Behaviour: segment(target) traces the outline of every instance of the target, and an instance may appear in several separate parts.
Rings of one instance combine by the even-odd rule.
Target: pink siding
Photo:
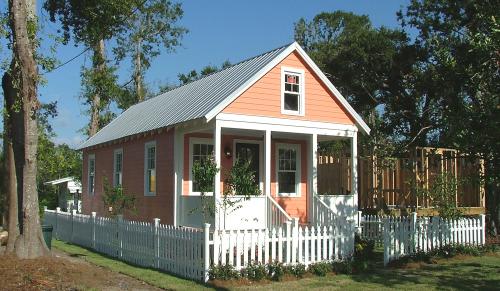
[[[104,207],[102,199],[103,191],[103,181],[106,176],[111,184],[113,180],[113,153],[115,149],[123,148],[123,185],[125,192],[136,197],[136,213],[126,213],[125,217],[132,219],[136,219],[151,222],[153,218],[160,218],[162,223],[173,224],[174,179],[173,158],[174,130],[138,138],[121,143],[95,149],[87,149],[83,151],[83,170],[82,181],[83,191],[82,195],[83,205],[83,212],[87,214],[95,210],[100,216],[106,215],[107,211]],[[145,143],[156,140],[156,158],[157,180],[157,189],[156,196],[144,196],[144,165]],[[95,154],[96,167],[95,195],[88,195],[88,179],[87,175],[88,159],[88,154]]]
[[[229,113],[291,119],[314,121],[329,122],[352,125],[354,122],[352,118],[337,100],[335,96],[329,92],[327,88],[308,65],[302,60],[298,53],[293,52],[280,63],[272,69],[223,110],[223,113]],[[305,71],[305,115],[301,116],[285,115],[281,114],[281,66],[293,68],[302,69]]]

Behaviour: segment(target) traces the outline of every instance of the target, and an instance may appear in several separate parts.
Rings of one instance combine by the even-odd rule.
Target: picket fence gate
[[[417,217],[417,213],[413,213],[409,216],[405,217],[386,217],[382,218],[383,224],[382,230],[383,234],[384,252],[384,265],[386,265],[391,261],[406,255],[410,255],[419,252],[428,252],[445,246],[454,244],[479,246],[485,244],[485,215],[469,218],[464,217],[456,219],[445,219],[438,217]]]
[[[383,216],[377,215],[360,215],[361,233],[360,232],[361,237],[368,240],[372,240],[380,244],[383,240]]]
[[[63,212],[59,209],[53,210],[44,209],[44,224],[52,225],[55,238],[91,249],[104,254],[139,266],[155,268],[187,278],[207,282],[209,266],[230,264],[239,270],[251,264],[259,263],[280,262],[284,264],[293,264],[300,263],[307,266],[312,263],[323,261],[341,260],[351,258],[354,248],[354,222],[341,217],[331,225],[314,227],[298,226],[298,219],[286,222],[284,227],[256,230],[211,230],[209,224],[205,224],[203,229],[186,228],[160,224],[160,219],[154,219],[154,223],[131,221],[120,218],[114,219],[96,216],[95,211],[91,215]]]

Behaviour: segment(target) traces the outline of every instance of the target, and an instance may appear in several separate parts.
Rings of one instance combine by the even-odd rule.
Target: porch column
[[[316,223],[316,214],[314,213],[314,209],[315,197],[318,193],[317,182],[317,173],[318,175],[317,166],[317,149],[318,147],[317,134],[314,133],[310,135],[309,163],[308,178],[309,185],[308,205],[309,203],[309,221]]]
[[[357,131],[354,131],[351,140],[351,193],[353,196],[353,212],[356,212],[358,209],[358,170],[357,163],[358,165],[357,143]]]
[[[264,194],[270,196],[271,194],[271,133],[270,129],[265,131],[264,141],[265,153],[264,158],[265,156],[265,171]]]
[[[214,159],[217,169],[219,169],[215,176],[214,191],[214,201],[216,210],[214,228],[216,229],[220,229],[221,222],[220,219],[221,215],[218,207],[218,201],[220,201],[220,195],[221,197],[220,189],[220,184],[221,176],[220,172],[221,168],[221,127],[220,122],[216,121],[214,131]]]

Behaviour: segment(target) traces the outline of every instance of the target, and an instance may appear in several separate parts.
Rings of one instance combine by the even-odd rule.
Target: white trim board
[[[307,64],[311,67],[313,71],[321,80],[351,115],[355,120],[357,125],[367,134],[369,134],[371,130],[361,117],[352,107],[348,102],[312,60],[296,41],[295,41],[251,78],[205,115],[207,122],[210,121],[223,111],[222,110],[230,104],[244,92],[260,79],[268,72],[282,61],[294,51],[297,51]]]

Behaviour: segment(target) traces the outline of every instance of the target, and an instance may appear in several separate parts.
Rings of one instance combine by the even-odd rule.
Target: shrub
[[[266,278],[267,276],[267,271],[266,266],[258,263],[256,264],[252,263],[247,266],[247,268],[243,269],[241,272],[241,276],[248,278],[250,280],[255,281],[259,281]]]
[[[239,272],[235,270],[233,266],[231,265],[217,265],[215,266],[211,266],[210,270],[209,271],[209,278],[212,280],[216,279],[221,280],[223,280],[238,279],[240,276]]]
[[[267,266],[268,271],[268,275],[270,279],[276,281],[280,281],[282,280],[286,270],[283,264],[279,262],[276,261],[276,262],[269,263]]]
[[[348,260],[344,261],[336,261],[332,263],[332,267],[333,271],[339,274],[352,274],[353,272],[353,263],[351,260]]]
[[[304,264],[298,263],[298,264],[287,266],[285,268],[285,273],[291,274],[297,278],[302,278],[307,271],[306,272],[306,267]]]
[[[311,264],[309,267],[309,271],[313,274],[319,276],[326,276],[326,274],[332,271],[332,266],[330,263],[326,262],[316,262],[318,263]]]
[[[356,233],[355,240],[355,246],[354,259],[357,260],[369,260],[374,258],[375,252],[374,254],[375,243],[373,240],[369,240],[363,239],[357,234]]]

